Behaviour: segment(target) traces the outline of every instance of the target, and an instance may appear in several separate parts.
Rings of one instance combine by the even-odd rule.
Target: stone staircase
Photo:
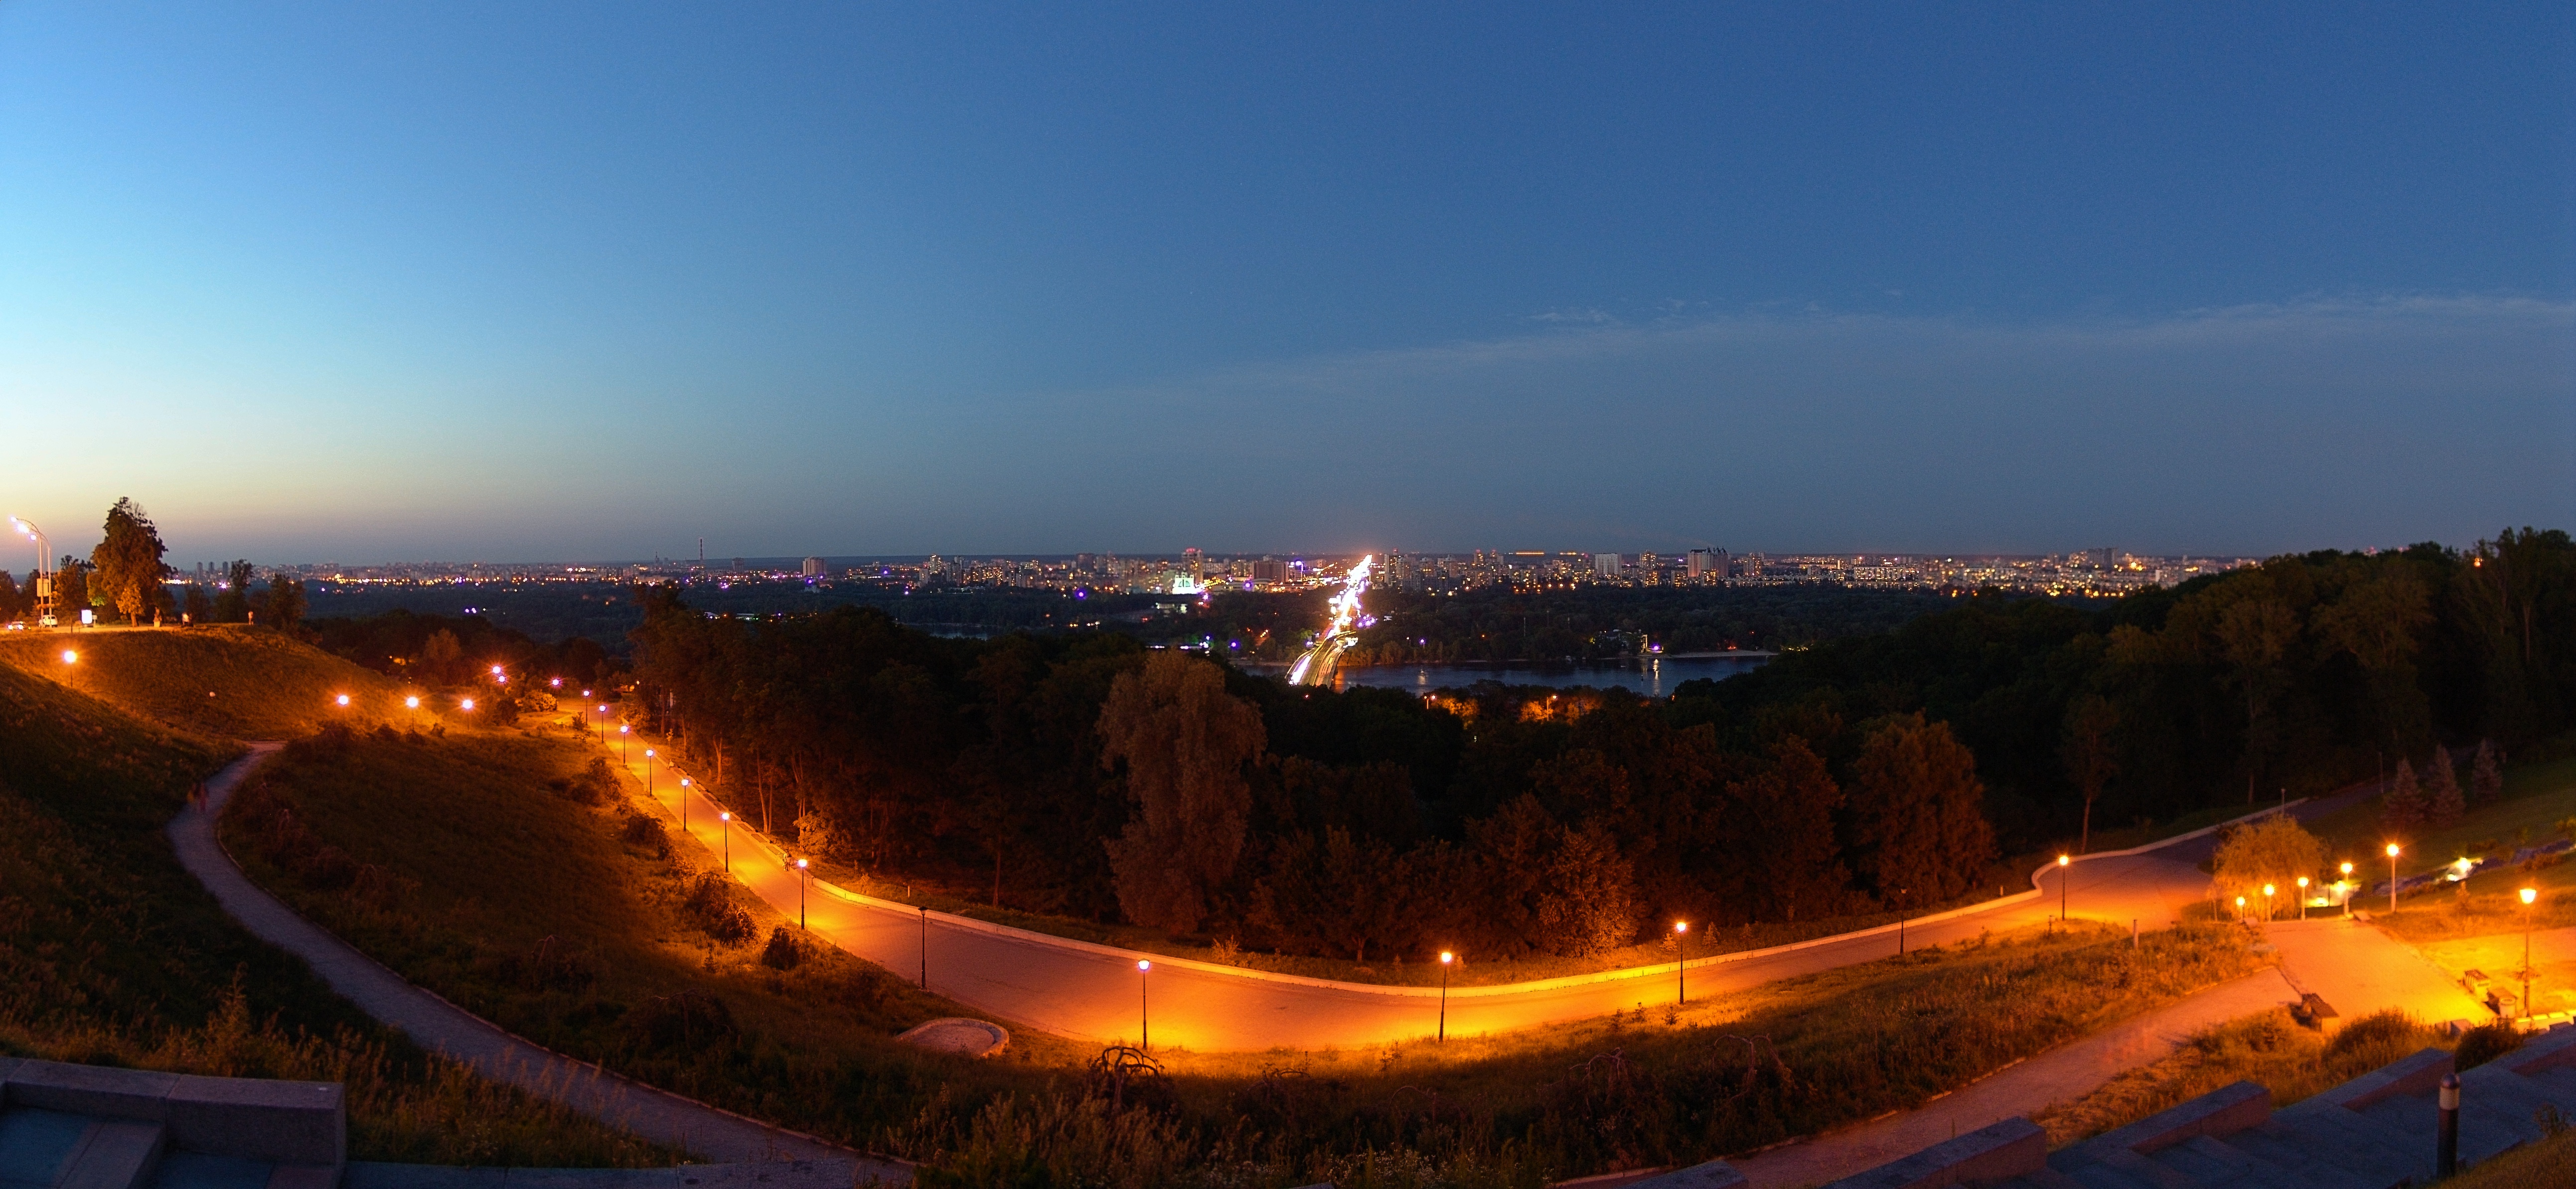
[[[1831,1189],[1941,1189],[1948,1186],[1996,1186],[2019,1189],[2395,1189],[2435,1182],[2439,1082],[2454,1069],[2450,1053],[2427,1050],[2276,1112],[2266,1087],[2244,1081],[2052,1154],[2043,1131],[2026,1119],[2014,1118],[1838,1182]],[[2459,1160],[2464,1168],[2543,1137],[2559,1119],[2576,1120],[2576,1027],[2535,1034],[2523,1047],[2460,1075]]]
[[[0,1189],[327,1189],[338,1182],[343,1162],[343,1091],[335,1084],[213,1078],[0,1058]]]

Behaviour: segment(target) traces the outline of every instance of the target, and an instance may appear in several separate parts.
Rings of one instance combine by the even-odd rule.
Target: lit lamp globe
[[[61,659],[64,664],[73,664],[77,662],[78,656],[76,650],[66,649],[61,654]]]
[[[405,699],[405,705],[407,709],[412,709],[416,710],[420,705],[418,696],[407,696]]]
[[[465,711],[471,711],[475,709],[475,700],[471,698],[463,698],[460,703],[460,708]]]
[[[2519,897],[2522,903],[2527,906],[2533,905],[2536,901],[2537,892],[2535,888],[2527,887],[2519,890]]]
[[[351,699],[349,695],[345,694],[338,694],[335,699],[336,705],[342,707],[346,707],[350,705]]]

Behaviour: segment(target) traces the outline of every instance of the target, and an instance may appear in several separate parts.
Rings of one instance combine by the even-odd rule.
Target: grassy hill
[[[315,1078],[349,1083],[353,1155],[359,1158],[483,1164],[656,1164],[668,1155],[430,1058],[334,996],[303,964],[242,931],[178,862],[161,827],[182,806],[188,787],[238,754],[239,745],[147,722],[83,691],[0,664],[0,888],[0,1054],[234,1076]],[[154,643],[183,641],[179,633],[132,634],[115,650],[125,662],[151,670]],[[116,683],[139,702],[155,699],[151,681]],[[325,669],[301,676],[306,685],[329,675]]]
[[[28,633],[0,637],[0,665],[80,691],[136,717],[197,734],[242,739],[299,738],[338,720],[365,727],[385,722],[409,726],[411,713],[402,706],[407,690],[400,683],[272,631],[232,625],[213,625],[184,629],[111,629],[72,633]],[[435,721],[435,707],[423,712],[422,725]],[[74,663],[61,659],[66,648],[78,654]],[[345,693],[352,701],[345,709],[335,699]]]

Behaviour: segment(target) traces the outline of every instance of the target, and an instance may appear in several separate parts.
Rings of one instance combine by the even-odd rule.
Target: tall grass
[[[2278,1008],[2195,1032],[2172,1056],[2116,1077],[2080,1099],[2051,1106],[2033,1117],[2047,1132],[2054,1147],[2120,1127],[2241,1080],[2253,1080],[2271,1089],[2275,1107],[2286,1106],[2428,1047],[2449,1047],[2442,1034],[2392,1009],[2355,1019],[2331,1038],[2297,1024],[2286,1009]]]

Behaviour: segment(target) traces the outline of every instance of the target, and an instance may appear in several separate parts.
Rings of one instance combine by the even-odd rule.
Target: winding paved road
[[[216,839],[215,823],[241,779],[280,746],[266,742],[212,778],[204,804],[187,806],[167,827],[179,861],[215,895],[226,911],[255,935],[302,958],[337,992],[374,1018],[405,1033],[419,1046],[471,1066],[478,1073],[654,1141],[721,1163],[830,1159],[854,1162],[859,1178],[909,1183],[910,1167],[785,1130],[653,1088],[529,1043],[413,984],[307,920],[250,881]]]
[[[733,877],[792,920],[802,908],[813,932],[902,976],[927,975],[929,989],[1015,1024],[1083,1040],[1137,1040],[1206,1051],[1365,1045],[1432,1037],[1444,1011],[1438,989],[1331,982],[1175,959],[1032,933],[850,892],[817,878],[803,889],[783,852],[750,830],[735,829],[731,841]],[[2161,929],[2206,895],[2208,876],[2197,867],[2214,848],[2214,832],[2202,832],[2136,851],[2097,854],[2035,875],[2036,890],[1909,923],[1902,931],[1907,948],[1971,939],[1982,932],[2043,923],[2059,914],[2061,888],[2071,916]],[[1447,1028],[1461,1035],[1504,1031],[1669,1002],[1677,992],[1675,965],[1669,964],[1510,985],[1451,989],[1446,999]],[[1747,989],[1770,981],[1893,956],[1900,929],[1888,926],[1784,947],[1690,960],[1687,980],[1693,998]],[[714,862],[726,846],[716,804],[694,787],[688,790],[686,836]],[[681,771],[657,759],[650,775],[652,794],[679,833]],[[2291,805],[2303,817],[2340,807],[2342,797]],[[647,779],[639,741],[627,768],[640,783]]]

